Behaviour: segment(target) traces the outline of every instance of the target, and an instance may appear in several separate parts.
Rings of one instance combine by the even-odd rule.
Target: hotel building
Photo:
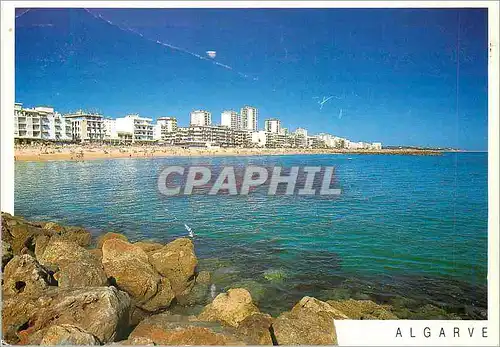
[[[240,115],[241,113],[241,129],[244,130],[257,131],[258,119],[258,112],[257,108],[250,106],[244,106],[241,110]]]
[[[123,117],[116,119],[116,129],[119,140],[134,142],[139,141],[153,141],[153,134],[154,130],[151,118],[140,117],[138,114],[133,114]]]
[[[269,119],[265,120],[265,125],[264,129],[266,132],[273,133],[281,133],[281,129],[280,120],[273,118],[271,119]]]
[[[210,126],[211,124],[211,113],[207,111],[203,110],[195,110],[190,113],[190,126]]]
[[[14,107],[14,135],[15,139],[50,140],[67,141],[72,139],[71,130],[71,123],[54,110],[52,107],[23,108],[21,103],[16,103]]]
[[[75,141],[100,141],[104,139],[104,119],[102,115],[83,112],[84,111],[80,110],[76,112],[71,114],[67,114],[63,117],[70,120],[72,129],[72,139]]]
[[[241,115],[236,112],[237,111],[230,110],[226,110],[221,113],[221,126],[225,126],[232,129],[240,129],[241,127]]]

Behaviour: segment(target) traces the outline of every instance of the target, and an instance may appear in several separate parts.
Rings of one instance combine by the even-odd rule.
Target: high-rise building
[[[240,129],[241,127],[241,115],[236,112],[237,111],[231,110],[226,110],[221,113],[221,126],[225,126],[230,128],[233,129]]]
[[[207,111],[203,110],[196,110],[191,112],[190,117],[190,126],[207,126],[211,125],[211,113]]]
[[[258,125],[258,112],[257,108],[250,106],[244,106],[241,110],[240,115],[241,113],[241,129],[245,130],[256,131],[257,131]]]
[[[266,132],[275,133],[281,133],[281,129],[280,120],[273,118],[271,119],[269,119],[265,120],[265,125],[264,129]]]

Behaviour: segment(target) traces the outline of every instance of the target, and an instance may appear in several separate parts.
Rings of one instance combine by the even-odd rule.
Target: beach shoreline
[[[82,145],[48,146],[15,146],[15,161],[33,161],[37,162],[48,161],[73,161],[130,158],[173,157],[187,157],[248,156],[293,155],[343,154],[349,154],[356,155],[360,154],[381,155],[421,155],[430,156],[441,155],[445,151],[426,149],[391,149],[369,150],[320,149],[287,149],[279,148],[275,149],[265,148],[184,148],[169,146],[110,146],[102,145],[96,146]]]

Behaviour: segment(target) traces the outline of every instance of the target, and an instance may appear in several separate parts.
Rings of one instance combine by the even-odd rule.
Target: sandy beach
[[[194,156],[243,156],[266,155],[286,155],[309,154],[378,154],[401,155],[439,155],[443,152],[436,150],[385,149],[377,150],[361,150],[327,149],[281,148],[274,149],[270,148],[185,148],[170,146],[148,145],[117,146],[103,145],[82,145],[71,144],[67,145],[40,145],[36,146],[30,145],[15,145],[15,161],[22,161],[76,160],[93,160],[102,159],[125,158],[171,157],[176,156],[181,156],[185,157]]]

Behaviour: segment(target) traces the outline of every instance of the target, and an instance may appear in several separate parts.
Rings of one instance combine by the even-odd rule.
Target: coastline
[[[356,155],[360,154],[379,155],[417,155],[432,156],[441,155],[446,151],[425,149],[420,150],[408,149],[355,150],[331,149],[284,149],[280,148],[276,149],[248,148],[216,148],[212,149],[204,148],[192,148],[188,149],[176,147],[154,146],[126,146],[122,147],[112,146],[87,146],[70,145],[66,146],[42,146],[38,147],[32,146],[15,148],[15,161],[32,161],[36,162],[51,161],[65,161],[115,159],[126,158],[179,157],[222,156],[259,156],[282,155],[307,155],[330,154],[351,154]]]

